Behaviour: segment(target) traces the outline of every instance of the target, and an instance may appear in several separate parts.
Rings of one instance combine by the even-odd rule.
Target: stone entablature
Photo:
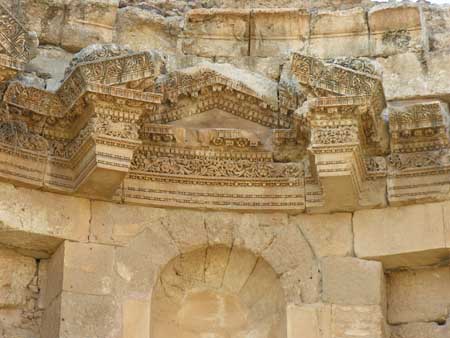
[[[390,104],[387,109],[380,77],[371,62],[365,59],[345,58],[324,60],[294,52],[287,69],[292,83],[279,82],[227,65],[205,63],[167,73],[163,59],[155,52],[135,52],[115,46],[102,46],[84,50],[75,57],[60,87],[53,92],[15,81],[8,83],[3,97],[0,177],[53,191],[146,204],[222,209],[316,211],[323,210],[349,210],[400,202],[405,203],[436,198],[445,199],[448,144],[447,104],[439,101]],[[31,46],[27,34],[5,9],[3,14],[10,19],[1,24],[5,40],[1,42],[4,55],[26,63]],[[7,43],[17,36],[6,25],[16,25],[23,42],[21,52]],[[405,187],[403,180],[426,175],[428,182]],[[2,69],[7,80],[17,69],[10,66]],[[228,15],[234,11],[217,10],[212,17]],[[382,117],[387,113],[391,136],[389,145],[386,121]],[[292,16],[290,11],[277,11],[277,15]],[[197,22],[191,14],[189,21]]]

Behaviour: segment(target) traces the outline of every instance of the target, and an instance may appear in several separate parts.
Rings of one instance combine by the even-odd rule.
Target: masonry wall
[[[162,209],[93,201],[18,188],[2,183],[0,187],[3,197],[0,216],[2,223],[0,242],[12,249],[2,249],[2,329],[5,337],[31,337],[39,337],[38,328],[42,312],[41,337],[149,337],[150,316],[152,311],[152,292],[161,271],[172,258],[188,256],[191,251],[221,245],[231,254],[237,250],[244,249],[265,260],[277,273],[287,306],[287,337],[355,337],[355,332],[372,337],[420,338],[448,337],[447,321],[450,296],[448,256],[450,231],[447,203],[441,203],[323,215],[254,214]],[[204,265],[209,259],[205,256],[199,263],[207,271],[215,265]],[[42,201],[58,201],[56,209],[53,204]]]
[[[44,309],[41,296],[41,290],[44,288],[46,279],[46,260],[37,259],[20,253],[2,246],[0,249],[0,337],[40,337],[40,322],[42,313]]]
[[[364,336],[372,338],[449,338],[450,280],[449,254],[450,246],[450,203],[429,200],[425,204],[390,206],[378,209],[326,214],[248,213],[156,208],[99,201],[38,191],[0,182],[0,338],[150,338],[152,314],[160,310],[154,307],[154,290],[162,285],[160,272],[171,267],[171,262],[195,255],[195,264],[182,265],[183,281],[194,282],[199,269],[204,280],[220,265],[223,276],[211,280],[221,285],[226,278],[262,280],[281,287],[275,301],[286,305],[282,316],[285,327],[277,331],[289,338],[352,338]],[[56,88],[75,52],[93,43],[125,43],[135,50],[159,49],[172,70],[205,61],[226,62],[261,73],[278,80],[290,51],[297,50],[324,58],[347,56],[367,57],[377,61],[382,72],[385,95],[389,102],[437,97],[447,103],[450,73],[450,7],[403,5],[386,5],[375,7],[366,1],[280,1],[276,7],[302,6],[302,10],[278,10],[254,9],[274,7],[271,1],[155,2],[139,5],[134,1],[59,1],[15,0],[7,3],[12,12],[25,23],[28,30],[35,31],[40,42],[36,57],[22,76],[37,87]],[[227,271],[234,271],[243,251],[247,253],[248,270],[227,278]],[[231,21],[235,30],[205,31],[203,27],[228,27]],[[266,263],[260,275],[255,274],[258,259]],[[220,38],[212,45],[210,36],[215,34]],[[323,5],[322,10],[309,10],[313,6]],[[188,15],[189,9],[205,9]],[[220,255],[211,255],[219,247]]]

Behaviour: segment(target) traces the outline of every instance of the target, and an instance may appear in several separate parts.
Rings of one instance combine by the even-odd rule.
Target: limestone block
[[[37,267],[35,259],[17,254],[13,251],[1,248],[0,249],[0,308],[5,307],[19,307],[24,306],[31,295],[27,287],[35,276]]]
[[[449,315],[450,293],[450,270],[448,267],[440,268],[427,269],[412,271],[398,271],[387,274],[388,294],[388,317],[389,323],[394,324],[404,323],[418,321],[445,321]]]
[[[248,277],[248,279],[243,286],[239,293],[242,301],[248,308],[252,308],[261,298],[266,297],[269,292],[278,282],[277,277],[272,268],[267,262],[261,259],[257,259],[254,269]]]
[[[323,301],[327,303],[346,305],[376,305],[385,306],[385,284],[383,268],[380,262],[367,261],[351,257],[326,257],[321,260],[322,282],[322,293]]]
[[[61,246],[50,261],[48,269],[48,276],[46,298],[46,304],[49,304],[61,291],[67,291],[95,295],[106,295],[111,293],[113,285],[113,273],[114,247],[102,245],[78,243],[66,241]]]
[[[149,301],[134,299],[128,299],[124,302],[123,309],[123,331],[122,338],[149,338],[150,330],[150,306]]]
[[[207,232],[208,244],[211,245],[221,244],[230,247],[233,245],[234,239],[234,228],[236,224],[236,219],[235,214],[231,213],[221,212],[210,212],[205,214],[205,227]]]
[[[64,269],[63,290],[94,295],[106,295],[111,293],[112,289],[112,280],[114,256],[114,247],[103,245],[78,243],[66,241],[64,244]]]
[[[50,236],[39,235],[25,231],[16,231],[8,229],[2,229],[0,224],[0,243],[12,248],[18,252],[18,253],[40,259],[40,258],[45,259],[49,258],[56,250],[62,242],[62,239]]]
[[[0,242],[3,242],[2,232],[14,231],[20,232],[29,237],[35,234],[79,241],[87,241],[89,232],[90,204],[88,200],[74,197],[60,195],[22,188],[16,188],[9,184],[0,183],[0,190],[3,199],[0,202]],[[24,242],[26,246],[25,249],[33,249],[33,241],[31,237],[30,240]],[[38,236],[36,245],[42,249],[46,244],[38,241],[46,239]],[[13,244],[20,246],[20,240]],[[51,241],[52,249],[55,243]],[[12,243],[6,243],[8,246]]]
[[[25,317],[21,309],[5,308],[0,310],[0,338],[30,338],[39,337],[39,328],[37,327],[37,323],[33,323],[32,321]]]
[[[445,241],[445,245],[447,249],[450,249],[450,203],[448,202],[444,202],[443,205],[444,221]]]
[[[427,29],[429,37],[429,45],[430,50],[436,50],[445,49],[450,47],[450,8],[447,6],[427,6],[422,8],[424,15]]]
[[[171,238],[172,238],[178,248],[182,252],[187,252],[204,246],[208,243],[206,230],[204,223],[204,213],[195,211],[176,210],[172,210],[168,213],[166,222],[164,225]]]
[[[331,338],[331,305],[319,304],[314,304],[310,305],[299,306],[295,305],[289,305],[287,308],[287,338],[300,338],[304,337],[313,338]]]
[[[118,319],[120,310],[113,297],[109,296],[87,295],[68,292],[63,292],[61,295],[60,326],[58,338],[93,338],[116,337],[120,334],[121,323]]]
[[[431,323],[413,323],[401,325],[396,325],[391,327],[392,334],[392,338],[446,338],[450,336],[450,329],[448,325],[439,325],[433,322]]]
[[[312,14],[311,19],[311,26],[309,52],[312,55],[324,58],[343,56],[365,56],[369,55],[369,33],[366,19],[366,15],[362,7],[349,10],[333,11],[319,10],[318,14]]]
[[[167,210],[155,208],[126,205],[106,202],[92,201],[92,215],[90,241],[92,242],[117,245],[126,245],[147,227],[157,229],[163,222],[167,215]]]
[[[230,254],[229,262],[224,274],[223,285],[224,288],[232,292],[237,292],[242,289],[248,277],[254,269],[257,261],[257,257],[249,251],[233,247]]]
[[[59,294],[51,303],[46,305],[45,309],[42,316],[41,323],[40,331],[41,337],[52,338],[60,338],[60,334],[61,304],[61,294]]]
[[[56,311],[54,303],[56,298],[59,297],[63,289],[64,271],[64,244],[61,244],[60,246],[49,260],[47,268],[47,278],[46,283],[45,290],[42,296],[43,308],[44,306],[47,310],[51,304],[52,309],[52,313]]]
[[[298,304],[302,303],[306,304],[310,304],[318,302],[320,298],[321,284],[320,286],[321,276],[318,264],[315,261],[313,264],[304,266],[301,265],[296,268],[286,272],[280,277],[280,281],[281,281],[286,300],[289,303]]]
[[[220,288],[223,284],[225,272],[228,266],[231,253],[231,249],[228,247],[222,246],[207,247],[204,258],[204,275],[205,285],[211,288],[216,289]]]
[[[450,62],[450,55],[444,51],[429,52],[424,55],[420,53],[406,53],[394,55],[386,58],[378,58],[377,60],[380,65],[383,72],[383,83],[385,94],[387,100],[406,99],[412,99],[417,97],[442,96],[448,94],[450,71],[448,68],[443,66]],[[397,85],[402,82],[401,86]]]
[[[175,54],[177,45],[177,33],[179,33],[179,21],[175,18],[166,18],[156,14],[152,11],[145,10],[137,7],[126,7],[118,10],[117,15],[117,20],[114,33],[114,42],[123,45],[127,45],[132,49],[136,51],[142,51],[152,49],[160,49],[166,52]]]
[[[65,20],[62,31],[61,40],[61,44],[63,48],[69,51],[76,52],[91,44],[98,43],[112,43],[113,27],[115,23],[119,0],[69,0],[67,6],[67,10],[65,14]]]
[[[232,9],[218,9],[204,10],[200,9],[191,11],[186,15],[184,31],[184,37],[181,41],[181,52],[185,54],[204,57],[221,56],[242,56],[249,55],[249,29],[250,11],[246,10]]]
[[[28,31],[36,32],[39,40],[40,44],[45,44],[60,45],[61,34],[64,23],[65,4],[67,3],[67,0],[48,0],[44,1],[40,0],[20,0],[20,6],[15,6],[17,10],[21,9],[19,13],[15,13],[13,8],[13,12],[21,21],[24,24]]]
[[[294,268],[300,265],[310,266],[314,260],[314,255],[306,240],[304,238],[296,226],[292,225],[282,226],[273,226],[273,239],[267,248],[262,251],[262,257],[266,259],[272,266],[277,273],[281,274]]]
[[[426,35],[422,27],[420,8],[417,6],[409,4],[400,6],[392,5],[386,5],[376,6],[369,11],[368,18],[370,33],[370,45],[371,55],[376,56],[380,55],[385,56],[411,51],[415,52],[426,49]]]
[[[382,310],[380,306],[373,305],[371,306],[349,306],[333,305],[332,308],[332,325],[331,323],[332,338],[357,338],[361,337],[380,338],[387,338],[389,336]]]
[[[39,292],[38,305],[39,309],[44,309],[45,307],[45,302],[47,290],[48,278],[48,272],[49,260],[47,259],[42,259],[39,261],[38,270],[38,284]]]
[[[337,214],[323,215],[301,215],[290,217],[289,222],[299,227],[299,228],[312,247],[314,252],[317,257],[336,256],[348,256],[353,254],[352,214],[348,213],[335,213]]]
[[[130,292],[142,294],[150,294],[160,269],[168,263],[172,259],[180,254],[178,249],[168,235],[164,230],[154,227],[151,229],[146,229],[130,242],[128,246],[116,249],[116,259],[115,263],[116,279],[116,293],[128,293]]]
[[[318,264],[313,252],[307,242],[296,226],[290,224],[282,227],[274,227],[274,238],[264,251],[262,251],[262,255],[272,266],[277,273],[283,274],[285,283],[284,288],[288,301],[296,302],[295,295],[291,295],[290,289],[299,286],[301,290],[301,297],[303,302],[308,303],[312,303],[318,301],[318,294],[320,279]]]
[[[394,207],[376,210],[370,210],[356,211],[353,218],[353,225],[355,240],[355,253],[360,258],[380,260],[386,269],[403,266],[422,266],[438,262],[446,256],[444,229],[442,204],[436,203],[399,207]]]
[[[276,235],[276,231],[279,231],[288,224],[288,218],[286,214],[277,213],[257,214],[234,214],[233,217],[235,221],[235,245],[248,249],[257,254],[259,254],[272,243]]]
[[[295,9],[273,9],[269,10],[263,9],[256,9],[251,12],[250,27],[251,34],[250,39],[250,56],[266,57],[269,56],[278,56],[282,54],[289,55],[291,51],[298,51],[304,49],[308,38],[309,32],[310,17],[309,13],[300,11]]]

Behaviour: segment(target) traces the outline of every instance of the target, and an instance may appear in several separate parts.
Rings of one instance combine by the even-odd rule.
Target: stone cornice
[[[53,92],[29,86],[17,80],[9,82],[28,60],[23,53],[0,41],[5,54],[0,54],[0,76],[6,88],[1,104],[0,135],[0,178],[53,191],[141,204],[217,209],[310,211],[351,210],[394,203],[405,203],[446,198],[445,187],[450,187],[450,158],[448,146],[448,115],[446,105],[438,101],[386,104],[380,78],[371,65],[355,59],[323,60],[296,53],[292,54],[289,71],[295,84],[290,87],[228,65],[202,64],[166,74],[161,60],[151,52],[134,53],[124,49],[110,53],[106,50],[86,52],[74,60],[59,88]],[[232,128],[214,116],[218,110],[236,121]],[[13,18],[0,24],[16,24]],[[382,116],[388,116],[389,127]],[[196,118],[202,123],[192,125]],[[0,32],[9,31],[2,26]]]

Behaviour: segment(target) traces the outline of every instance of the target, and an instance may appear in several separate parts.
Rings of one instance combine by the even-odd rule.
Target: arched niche
[[[278,276],[266,261],[247,250],[220,246],[213,246],[183,254],[171,260],[162,270],[152,294],[150,338],[181,338],[286,338],[286,305],[282,288]]]

